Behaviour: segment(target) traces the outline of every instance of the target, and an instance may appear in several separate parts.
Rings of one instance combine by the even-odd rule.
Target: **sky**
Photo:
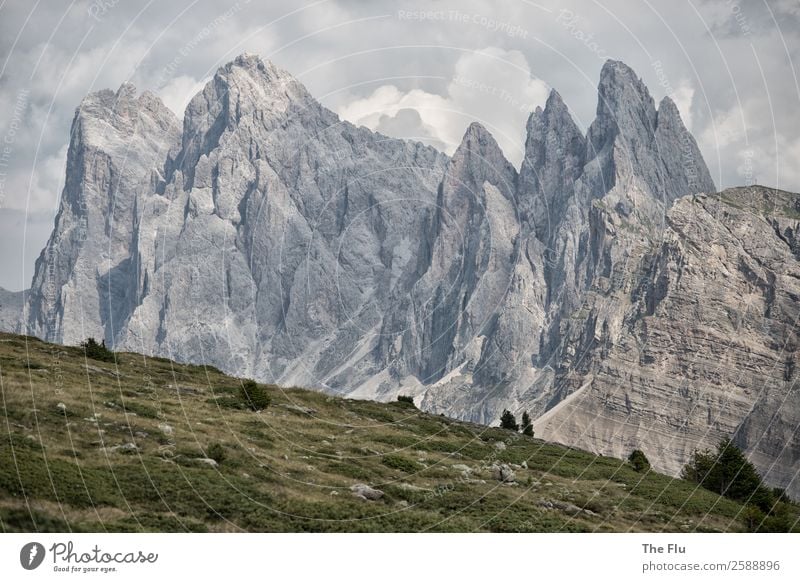
[[[478,0],[399,2],[352,0],[281,1],[101,0],[82,1],[40,0],[36,2],[0,2],[0,287],[16,291],[29,286],[35,261],[52,228],[63,185],[70,126],[76,108],[86,93],[131,82],[140,90],[154,90],[177,115],[220,67],[243,52],[259,53],[296,76],[323,104],[344,118],[392,136],[419,139],[451,154],[471,121],[479,121],[492,132],[508,158],[518,167],[522,157],[527,117],[536,106],[543,106],[551,87],[558,90],[580,127],[587,129],[595,114],[599,73],[605,59],[623,60],[643,78],[656,102],[669,94],[697,139],[717,188],[754,183],[800,192],[800,86],[796,64],[800,55],[800,4],[799,0],[579,1]]]

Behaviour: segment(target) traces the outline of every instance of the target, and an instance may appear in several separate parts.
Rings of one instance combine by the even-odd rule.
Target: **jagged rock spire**
[[[138,197],[151,194],[151,176],[162,171],[167,151],[179,142],[180,125],[173,113],[154,95],[147,91],[138,96],[132,83],[123,83],[118,91],[104,90],[93,93],[84,98],[77,110],[73,121],[67,159],[66,179],[53,232],[37,261],[29,301],[28,332],[51,340],[74,344],[90,335],[111,343],[124,325],[128,310],[132,308],[130,272],[133,231]]]
[[[657,115],[657,125],[655,139],[655,146],[662,164],[662,171],[665,178],[664,193],[671,199],[687,194],[704,193],[713,193],[716,188],[694,137],[684,125],[677,107],[670,97],[666,96],[660,102]]]
[[[766,423],[790,435],[798,420],[782,408],[753,404],[762,368],[775,371],[768,379],[777,403],[787,396],[795,364],[782,349],[797,317],[796,258],[799,225],[791,197],[750,188],[724,196],[675,197],[714,189],[698,149],[669,98],[656,107],[640,78],[622,63],[608,62],[601,72],[597,117],[584,138],[557,92],[529,118],[525,160],[519,177],[484,126],[472,124],[452,159],[419,143],[389,138],[341,121],[312,98],[288,73],[253,55],[243,55],[222,68],[187,109],[183,130],[155,97],[126,86],[86,97],[74,123],[65,191],[53,234],[38,262],[29,305],[31,333],[73,344],[89,335],[118,341],[117,347],[204,363],[259,380],[316,387],[360,397],[394,399],[400,392],[422,397],[426,410],[492,423],[503,408],[529,410],[536,415],[565,401],[537,432],[608,452],[648,439],[647,429],[656,417],[662,439],[642,443],[657,466],[676,468],[697,443],[686,435],[707,435],[717,408],[696,410],[734,395],[720,426],[730,434],[741,421],[743,438],[757,440]],[[718,329],[735,341],[720,364]],[[758,450],[763,467],[780,457],[773,446]],[[774,483],[785,485],[796,471],[796,458],[780,461],[790,469]],[[757,308],[738,311],[729,307],[739,295]],[[700,380],[685,388],[687,373]],[[593,424],[599,416],[616,424]]]
[[[530,115],[527,126],[526,152],[520,172],[520,204],[525,218],[541,240],[547,241],[555,234],[569,200],[573,196],[575,182],[583,170],[586,152],[586,141],[558,92],[552,89],[544,109],[538,108]]]

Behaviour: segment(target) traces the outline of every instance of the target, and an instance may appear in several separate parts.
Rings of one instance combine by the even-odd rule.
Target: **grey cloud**
[[[713,34],[718,36],[745,37],[767,35],[775,33],[796,37],[800,34],[800,4],[795,0],[772,0],[768,2],[764,0],[703,0],[703,4],[716,17],[711,20],[711,27]]]
[[[643,77],[657,100],[680,87],[693,88],[692,127],[718,186],[730,186],[755,176],[760,182],[790,190],[800,190],[796,156],[800,149],[800,97],[793,60],[798,50],[798,4],[793,0],[723,0],[700,2],[696,12],[686,3],[631,3],[624,0],[515,2],[494,3],[489,0],[389,1],[332,0],[320,3],[187,0],[165,3],[139,1],[99,2],[88,0],[68,5],[52,0],[44,0],[37,5],[6,2],[0,13],[0,136],[10,127],[9,107],[23,90],[29,91],[27,115],[15,142],[0,212],[5,227],[0,272],[16,272],[22,252],[22,230],[17,213],[27,209],[52,217],[60,196],[53,169],[62,164],[74,110],[85,93],[131,80],[141,89],[172,90],[173,103],[180,103],[180,88],[210,77],[216,68],[245,50],[262,54],[296,75],[326,105],[335,111],[387,84],[445,95],[460,56],[489,47],[522,52],[535,76],[559,90],[579,124],[586,128],[595,114],[597,81],[604,57],[623,59]],[[401,136],[421,130],[417,116],[406,112],[381,122],[383,131]],[[43,245],[47,229],[29,225],[28,245],[38,250]],[[23,283],[6,276],[0,283],[16,289]],[[407,17],[421,11],[436,11],[436,18]],[[183,85],[166,87],[173,77],[185,77]],[[744,34],[739,14],[744,15],[750,30]],[[503,22],[518,26],[514,35]],[[482,110],[477,95],[474,116]],[[494,96],[486,95],[485,109]],[[31,261],[27,246],[24,260]]]
[[[385,114],[380,117],[376,130],[387,135],[420,141],[437,148],[441,150],[445,148],[444,144],[434,137],[433,133],[429,127],[425,125],[418,111],[414,109],[406,108],[397,111],[394,116]]]

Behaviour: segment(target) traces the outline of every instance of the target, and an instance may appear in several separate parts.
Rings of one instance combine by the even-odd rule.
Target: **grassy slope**
[[[85,359],[81,349],[47,344],[31,338],[0,334],[0,378],[2,382],[0,461],[0,530],[5,531],[510,531],[742,531],[741,505],[687,483],[654,473],[640,475],[619,460],[552,445],[505,431],[428,415],[402,403],[384,404],[335,398],[308,390],[268,388],[274,404],[260,414],[236,408],[239,381],[210,369],[122,353],[118,365]],[[500,484],[487,468],[494,462],[524,463],[529,467],[516,470],[517,485]],[[379,502],[354,498],[349,487],[363,481],[386,492]],[[217,468],[196,460],[213,442],[222,444],[227,457]],[[465,465],[473,470],[468,478],[453,465]],[[558,509],[568,502],[586,511]],[[113,448],[133,442],[139,449]]]

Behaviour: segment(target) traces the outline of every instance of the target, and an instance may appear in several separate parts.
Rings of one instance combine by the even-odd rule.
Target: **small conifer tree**
[[[532,437],[534,436],[534,432],[532,422],[530,416],[527,411],[524,411],[522,418],[522,433],[527,436]]]
[[[516,432],[519,431],[519,426],[514,415],[510,411],[506,409],[503,413],[501,417],[500,424],[501,428],[512,430]]]
[[[265,389],[252,380],[245,380],[242,385],[240,391],[241,398],[247,406],[249,408],[254,411],[258,411],[266,408],[270,405],[271,400]]]

